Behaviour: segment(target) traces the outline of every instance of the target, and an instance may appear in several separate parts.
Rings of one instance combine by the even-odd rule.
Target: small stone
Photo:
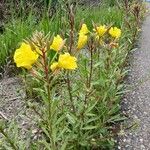
[[[143,139],[140,139],[140,142],[143,142]]]
[[[39,130],[36,129],[32,130],[32,134],[36,134],[38,131]]]
[[[125,145],[126,148],[130,147],[130,145]]]
[[[142,150],[145,150],[145,146],[143,145],[140,146]]]
[[[123,142],[126,142],[126,139],[123,139]]]

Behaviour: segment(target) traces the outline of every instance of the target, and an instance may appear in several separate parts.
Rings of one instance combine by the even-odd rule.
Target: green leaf
[[[61,137],[62,135],[63,137],[63,134],[67,131],[67,127],[64,128],[64,129],[59,132],[57,137],[56,141],[59,141]]]
[[[99,115],[98,117],[95,117],[87,120],[86,123],[87,124],[93,122],[94,122],[100,119]]]
[[[121,117],[119,113],[118,115],[112,116],[108,121],[107,119],[107,123],[111,123],[109,122],[113,123],[121,121],[123,121],[128,118],[124,117]]]
[[[87,114],[93,110],[96,105],[97,105],[98,101],[97,100],[94,104],[85,111],[85,114]]]
[[[66,150],[66,149],[68,142],[66,140],[62,145],[60,149],[61,150]]]
[[[75,124],[77,119],[75,116],[68,114],[65,116],[69,119],[68,120],[71,124]]]
[[[60,124],[60,122],[62,122],[66,117],[64,113],[60,118],[59,116],[59,120],[58,118],[55,124],[55,126]]]
[[[50,140],[50,136],[47,130],[43,125],[42,127],[41,127],[43,131]]]
[[[45,146],[46,150],[51,150],[51,146],[50,143],[47,143],[46,140],[42,140],[38,142],[42,144]]]
[[[98,129],[98,126],[87,126],[83,128],[81,129],[83,130],[89,130]]]

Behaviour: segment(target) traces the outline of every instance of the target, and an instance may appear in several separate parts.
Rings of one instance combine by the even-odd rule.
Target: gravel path
[[[25,93],[21,89],[22,83],[21,85],[21,80],[18,78],[5,78],[1,80],[0,81],[0,118],[7,119],[5,120],[10,120],[17,116],[20,112],[21,108],[24,107],[24,101],[20,99],[23,99],[25,97]]]
[[[23,84],[21,79],[16,77],[13,77],[9,78],[5,78],[1,80],[0,81],[0,121],[2,120],[7,121],[8,126],[13,120],[17,123],[19,130],[19,138],[23,139],[28,137],[29,138],[30,131],[31,131],[33,136],[30,138],[35,139],[36,139],[40,136],[39,133],[38,129],[36,127],[36,121],[34,112],[29,108],[27,107],[26,102],[26,96]],[[2,136],[0,133],[0,140]],[[1,150],[1,145],[0,148]]]
[[[120,145],[118,149],[125,150],[150,150],[150,14],[149,14],[146,19],[143,25],[141,38],[140,41],[139,48],[131,54],[131,64],[129,76],[127,80],[129,81],[126,81],[130,84],[131,88],[130,92],[127,93],[123,101],[123,110],[126,115],[129,116],[129,119],[125,124],[127,128],[131,128],[125,131],[125,135],[122,136],[120,141]],[[147,4],[147,5],[150,11],[150,4]]]

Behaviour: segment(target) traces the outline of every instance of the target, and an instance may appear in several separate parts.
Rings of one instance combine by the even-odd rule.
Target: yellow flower
[[[82,26],[80,30],[79,34],[84,34],[84,35],[89,33],[89,31],[86,24],[82,24]]]
[[[37,54],[42,55],[42,52],[40,48],[34,44],[33,43],[29,43],[29,45],[30,45],[32,50],[36,52]]]
[[[70,53],[66,53],[61,55],[60,54],[58,61],[59,62],[55,62],[50,66],[52,67],[50,67],[52,71],[56,70],[58,68],[66,69],[73,70],[77,68],[77,62],[76,64],[77,59],[69,54]]]
[[[23,67],[27,69],[31,69],[33,64],[37,61],[39,55],[34,51],[32,49],[30,45],[25,43],[22,43],[19,49],[16,50],[14,56],[14,62],[16,63],[17,67]]]
[[[64,40],[59,36],[61,35],[58,35],[54,37],[52,44],[50,47],[50,49],[52,49],[56,51],[59,51],[62,47],[64,43]]]
[[[76,64],[77,59],[69,54],[70,53],[66,53],[61,55],[60,54],[58,61],[58,65],[60,68],[69,69],[73,70],[77,68],[77,62]]]
[[[79,36],[77,47],[78,50],[82,49],[86,44],[87,43],[87,39],[88,39],[87,35],[81,34]]]
[[[105,25],[97,27],[96,28],[97,34],[101,37],[106,33],[107,29]]]
[[[59,69],[58,62],[54,62],[50,67],[51,70],[53,71],[57,69],[58,67]]]
[[[121,30],[119,28],[115,27],[113,28],[112,26],[109,31],[109,34],[114,38],[119,38],[121,35]]]

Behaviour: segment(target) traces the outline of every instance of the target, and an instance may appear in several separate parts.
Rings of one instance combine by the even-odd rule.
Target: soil
[[[32,132],[32,137],[30,138],[36,139],[39,137],[38,132],[39,132],[37,128],[36,121],[34,116],[34,112],[28,107],[27,108],[27,103],[25,91],[23,87],[22,80],[18,77],[12,77],[10,78],[5,78],[1,80],[0,81],[0,120],[1,120],[8,123],[5,123],[9,126],[13,121],[17,124],[19,131],[19,138],[22,139],[29,138],[29,133]],[[0,135],[1,139],[2,137],[2,135]]]

